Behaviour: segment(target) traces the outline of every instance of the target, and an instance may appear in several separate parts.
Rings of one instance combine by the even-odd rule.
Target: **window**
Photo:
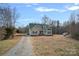
[[[35,34],[38,32],[36,31],[31,32],[34,34]]]
[[[48,32],[49,35],[51,32]]]
[[[52,29],[47,29],[50,30]]]

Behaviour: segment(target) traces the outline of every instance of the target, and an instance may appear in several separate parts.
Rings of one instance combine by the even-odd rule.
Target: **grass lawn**
[[[4,53],[14,46],[21,38],[21,36],[16,36],[12,39],[11,39],[0,41],[0,55],[4,54]]]
[[[33,48],[33,55],[40,56],[60,56],[63,55],[61,56],[65,55],[66,56],[79,55],[79,41],[74,40],[70,38],[67,38],[61,35],[54,35],[52,36],[35,36],[31,37]]]

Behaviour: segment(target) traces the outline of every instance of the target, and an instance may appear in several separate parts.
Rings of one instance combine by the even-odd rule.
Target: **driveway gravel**
[[[32,56],[32,46],[31,42],[30,37],[23,36],[20,41],[20,42],[15,45],[17,46],[15,46],[6,53],[5,52],[4,56]]]

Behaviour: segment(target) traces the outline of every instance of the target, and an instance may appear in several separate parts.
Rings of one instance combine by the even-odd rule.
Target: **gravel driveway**
[[[22,37],[19,43],[10,50],[5,54],[3,55],[6,56],[32,56],[32,47],[30,37],[24,37],[26,36]]]

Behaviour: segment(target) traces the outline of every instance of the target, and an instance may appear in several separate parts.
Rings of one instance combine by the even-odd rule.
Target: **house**
[[[53,34],[52,31],[52,27],[48,25],[43,24],[39,24],[31,23],[29,25],[29,35],[52,35]]]

